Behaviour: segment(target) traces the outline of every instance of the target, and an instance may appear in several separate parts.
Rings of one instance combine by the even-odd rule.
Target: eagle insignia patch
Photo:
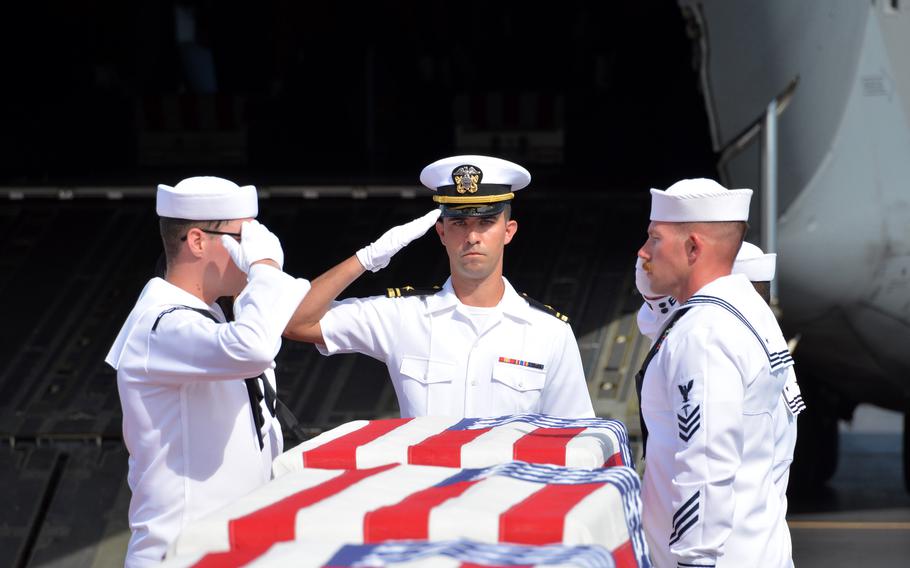
[[[682,397],[682,405],[679,413],[677,414],[679,434],[680,439],[687,443],[691,439],[698,430],[700,426],[700,405],[692,405],[689,399],[689,396],[694,384],[694,380],[689,380],[688,383],[677,385]]]
[[[478,191],[478,185],[482,178],[483,174],[480,169],[470,165],[463,165],[453,170],[452,177],[456,187],[456,192],[460,194],[468,193],[472,194]]]

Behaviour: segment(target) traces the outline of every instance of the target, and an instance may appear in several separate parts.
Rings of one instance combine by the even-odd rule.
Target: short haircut
[[[718,244],[723,255],[727,257],[732,262],[741,247],[748,228],[748,223],[744,221],[713,221],[709,222],[687,222],[679,224],[679,228],[683,233],[700,232]]]
[[[159,228],[164,250],[166,265],[170,266],[179,253],[182,240],[191,228],[209,229],[213,230],[217,229],[227,222],[226,220],[207,220],[203,221],[182,219],[165,217],[160,217],[159,222]]]
[[[753,281],[752,283],[754,288],[758,294],[762,297],[765,302],[770,305],[771,301],[770,288],[770,281]]]
[[[748,223],[744,221],[706,221],[702,222],[687,222],[678,224],[684,232],[695,231],[701,226],[709,228],[713,237],[732,243],[736,243],[737,247],[741,246],[748,229]]]

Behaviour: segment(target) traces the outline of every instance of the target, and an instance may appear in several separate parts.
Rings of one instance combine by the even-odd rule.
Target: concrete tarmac
[[[901,459],[901,433],[890,428],[876,428],[887,423],[879,420],[880,416],[873,415],[872,427],[841,431],[838,469],[829,484],[812,495],[791,495],[788,518],[792,536],[794,563],[799,568],[844,568],[901,567],[910,566],[910,497],[903,485]]]

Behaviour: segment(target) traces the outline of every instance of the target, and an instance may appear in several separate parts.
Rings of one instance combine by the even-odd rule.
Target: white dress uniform
[[[223,323],[225,316],[217,304],[209,306],[196,297],[158,277],[147,283],[105,361],[117,370],[117,382],[123,413],[123,437],[130,455],[128,480],[132,493],[130,508],[131,537],[127,555],[127,568],[158,564],[168,545],[186,525],[269,481],[272,460],[283,450],[280,427],[263,406],[263,450],[251,414],[249,396],[243,380],[265,372],[274,389],[274,358],[280,346],[282,330],[309,287],[273,267],[260,265],[251,268],[249,283],[237,300],[235,322],[218,324],[185,306],[211,312]]]
[[[506,290],[498,305],[488,309],[465,306],[457,299],[449,279],[437,294],[394,298],[374,297],[336,302],[320,322],[325,345],[318,345],[319,351],[326,355],[356,352],[378,359],[387,365],[403,417],[438,415],[484,417],[520,413],[540,413],[564,417],[593,417],[594,413],[576,341],[570,326],[559,318],[533,307],[503,278]]]
[[[772,469],[776,453],[775,420],[785,382],[792,371],[792,358],[773,314],[744,275],[735,274],[710,282],[679,308],[689,308],[668,333],[646,371],[641,396],[642,412],[649,431],[643,489],[643,525],[655,565],[659,568],[679,566],[710,566],[727,567],[792,565],[789,535]]]
[[[773,471],[774,482],[783,503],[782,515],[786,515],[787,505],[787,492],[790,469],[793,460],[797,436],[797,415],[805,409],[794,370],[791,366],[788,371],[785,385],[774,411],[774,427],[775,453]],[[638,313],[637,318],[640,331],[653,342],[665,323],[679,304],[673,299],[668,297],[653,301],[645,300]]]

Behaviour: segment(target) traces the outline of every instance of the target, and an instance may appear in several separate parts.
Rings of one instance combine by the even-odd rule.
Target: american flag
[[[623,466],[597,469],[584,469],[520,462],[512,462],[491,467],[467,469],[393,464],[368,469],[350,470],[309,469],[285,475],[208,517],[187,526],[172,547],[170,556],[194,555],[194,567],[241,565],[264,555],[274,544],[291,541],[309,541],[327,544],[372,544],[401,540],[441,541],[463,539],[486,543],[506,543],[520,545],[600,545],[608,551],[618,568],[649,567],[640,518],[640,481],[634,470]]]
[[[615,568],[617,564],[612,554],[603,547],[595,545],[570,546],[556,545],[537,546],[481,543],[465,540],[436,542],[418,541],[396,541],[373,544],[346,545],[309,541],[277,544],[244,565],[249,568],[274,568],[292,566],[296,568],[316,568],[320,567],[343,568],[366,567],[450,568],[507,567],[526,568],[564,568],[569,566],[581,568]],[[189,568],[199,564],[202,558],[198,555],[194,557],[183,557],[167,561],[161,568]],[[226,559],[224,565],[235,565]]]
[[[375,467],[392,463],[454,467],[485,467],[514,460],[538,463],[591,468],[633,464],[625,426],[620,421],[599,418],[567,419],[535,414],[524,414],[490,418],[466,418],[426,417],[349,422],[292,448],[276,459],[272,467],[276,477],[306,468],[353,469]]]

